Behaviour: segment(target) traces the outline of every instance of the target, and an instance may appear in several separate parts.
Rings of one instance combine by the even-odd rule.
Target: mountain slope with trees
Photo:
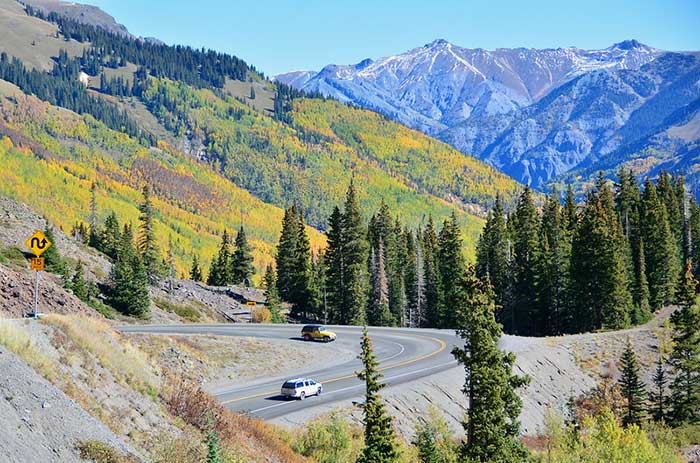
[[[293,73],[277,76],[277,80],[303,90],[313,91],[368,108],[443,140],[465,153],[471,154],[520,181],[536,188],[546,188],[551,182],[593,182],[598,170],[606,170],[612,177],[621,165],[628,165],[640,175],[657,175],[661,170],[694,172],[698,162],[698,91],[697,86],[698,52],[665,52],[629,39],[600,50],[583,50],[578,48],[536,49],[521,48],[489,50],[463,48],[443,40],[437,40],[413,50],[374,61],[367,59],[355,65],[329,65],[317,73]],[[697,186],[699,181],[689,174],[688,183]]]
[[[498,190],[507,202],[516,198],[519,183],[438,141],[394,123],[374,113],[352,108],[269,82],[250,65],[233,56],[181,46],[170,46],[102,29],[40,8],[26,7],[26,15],[34,22],[58,26],[58,34],[69,43],[80,43],[84,48],[80,55],[61,52],[47,58],[56,62],[49,72],[34,70],[9,54],[0,58],[0,77],[43,100],[97,120],[113,130],[126,133],[136,145],[130,150],[150,154],[163,150],[183,168],[223,178],[265,202],[284,208],[297,202],[307,224],[324,230],[333,207],[340,199],[352,178],[362,193],[357,199],[365,210],[378,208],[383,199],[409,224],[419,227],[429,215],[446,216],[454,211],[465,234],[466,255],[473,254],[483,211],[493,204]],[[161,197],[167,189],[168,199],[197,210],[199,204],[190,197],[181,197],[177,182],[185,180],[178,174],[154,189],[155,197]],[[150,180],[147,171],[160,166],[162,161],[136,156],[138,181],[130,174],[132,186]],[[274,91],[273,108],[260,110],[249,102],[268,86]],[[229,83],[251,84],[250,97],[232,96]],[[15,120],[4,119],[4,126],[35,138]],[[51,131],[42,135],[44,148],[52,152]],[[201,162],[179,161],[182,151]],[[118,158],[123,155],[111,146],[101,147]],[[238,215],[253,214],[245,203]],[[231,230],[240,228],[231,222],[222,225]],[[204,261],[214,254],[212,247],[208,248]],[[259,274],[266,265],[257,258]],[[268,253],[254,243],[259,255]],[[183,269],[182,258],[177,256],[178,268]]]

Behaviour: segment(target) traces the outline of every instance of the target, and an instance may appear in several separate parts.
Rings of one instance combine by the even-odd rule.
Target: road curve
[[[356,359],[333,365],[312,365],[305,359],[299,359],[299,371],[292,377],[310,377],[324,384],[324,391],[321,396],[308,398],[304,401],[284,400],[279,394],[281,385],[285,378],[267,378],[254,380],[247,384],[220,388],[213,393],[219,401],[233,411],[245,413],[267,420],[275,419],[300,410],[344,400],[360,399],[364,393],[364,384],[357,379],[355,372],[361,369],[360,361]],[[450,352],[458,340],[452,330],[388,328],[369,327],[369,331],[379,363],[379,367],[384,377],[382,381],[388,385],[397,385],[455,367],[456,362]],[[120,331],[127,333],[172,334],[182,335],[197,334],[283,339],[293,342],[305,342],[299,339],[301,325],[213,324],[194,324],[190,325],[147,325],[118,327]],[[359,355],[362,327],[336,326],[327,326],[338,335],[337,343]]]

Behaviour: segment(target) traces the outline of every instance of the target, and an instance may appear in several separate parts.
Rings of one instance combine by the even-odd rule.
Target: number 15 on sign
[[[51,247],[52,243],[42,232],[38,230],[28,238],[26,242],[27,247],[37,256],[31,259],[31,269],[35,271],[34,300],[34,306],[33,317],[38,319],[38,306],[39,272],[44,270],[44,258],[39,257],[47,250]]]

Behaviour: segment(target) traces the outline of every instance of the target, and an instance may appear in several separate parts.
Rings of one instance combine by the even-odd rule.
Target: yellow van
[[[302,338],[306,341],[316,340],[326,342],[330,342],[336,340],[336,334],[333,332],[328,330],[322,325],[307,325],[302,328],[301,334]]]

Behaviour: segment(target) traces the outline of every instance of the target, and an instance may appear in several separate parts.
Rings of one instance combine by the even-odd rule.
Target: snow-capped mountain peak
[[[635,40],[626,40],[601,50],[585,50],[573,47],[554,49],[503,48],[492,50],[463,48],[443,39],[439,39],[400,54],[374,60],[366,59],[354,65],[328,65],[315,75],[294,73],[277,76],[278,80],[303,89],[318,92],[380,111],[408,125],[433,134],[467,119],[476,114],[503,114],[536,102],[554,88],[584,73],[599,69],[637,69],[655,58],[660,52]]]

